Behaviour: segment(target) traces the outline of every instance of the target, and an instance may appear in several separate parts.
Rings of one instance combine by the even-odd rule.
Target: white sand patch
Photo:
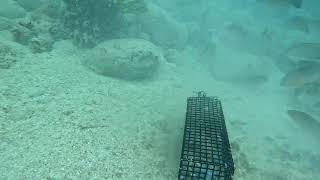
[[[236,173],[241,180],[249,177],[260,178],[274,178],[280,174],[296,172],[298,178],[303,173],[310,173],[303,166],[303,159],[291,159],[294,153],[290,148],[297,145],[289,142],[297,140],[290,130],[285,130],[293,124],[284,113],[286,108],[285,99],[281,91],[275,88],[271,88],[274,84],[254,89],[236,86],[216,81],[207,74],[200,66],[193,68],[195,62],[184,63],[185,70],[190,69],[194,70],[184,72],[177,69],[166,72],[153,81],[135,82],[124,81],[100,76],[88,70],[81,64],[77,55],[79,51],[75,49],[66,42],[62,42],[55,46],[56,50],[48,54],[30,55],[11,69],[2,74],[1,82],[1,100],[0,154],[1,158],[0,177],[6,179],[37,179],[52,178],[63,179],[67,178],[76,179],[83,178],[132,179],[175,179],[178,170],[186,102],[186,97],[192,95],[192,91],[205,90],[208,94],[219,96],[222,100],[230,135],[231,142],[240,145],[240,151],[234,151],[236,163],[240,154],[245,157],[248,167],[237,167]],[[277,153],[283,153],[288,155],[287,159],[279,159]]]

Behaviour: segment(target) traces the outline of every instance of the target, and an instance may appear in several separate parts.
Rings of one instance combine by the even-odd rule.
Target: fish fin
[[[302,60],[300,61],[299,61],[296,63],[297,67],[303,68],[306,67],[310,67],[315,65],[319,65],[319,63],[311,61]]]
[[[297,8],[301,8],[302,6],[303,0],[291,0],[290,2],[293,6]]]
[[[287,114],[294,120],[297,122],[299,121],[304,123],[308,123],[320,125],[319,122],[320,121],[317,121],[314,117],[307,113],[302,111],[292,109],[288,109],[290,110],[287,110]]]

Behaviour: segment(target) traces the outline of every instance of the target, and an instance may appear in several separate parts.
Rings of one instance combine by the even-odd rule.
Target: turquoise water
[[[254,179],[317,180],[320,176],[319,128],[320,124],[320,19],[319,1],[314,0],[217,0],[213,1],[205,0],[117,0],[0,0],[0,179],[177,179],[182,142],[187,97],[195,96],[197,91],[204,91],[211,96],[217,96],[221,99],[225,115],[235,167],[234,179]],[[214,174],[208,171],[208,179]]]

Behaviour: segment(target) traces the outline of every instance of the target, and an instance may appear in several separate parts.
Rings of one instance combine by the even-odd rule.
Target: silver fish
[[[282,54],[278,54],[274,53],[276,54],[271,54],[270,56],[274,62],[276,66],[281,72],[286,73],[290,72],[296,69],[301,66],[298,66],[297,62],[295,62],[288,58],[286,55]]]
[[[319,96],[320,94],[320,83],[314,82],[316,83],[304,84],[303,86],[299,87],[298,86],[295,90],[295,95],[298,96],[302,95],[302,94],[315,97],[315,96]]]
[[[320,137],[320,122],[310,115],[304,112],[297,110],[287,110],[287,113],[292,120],[303,129],[315,137]]]
[[[268,4],[275,5],[279,6],[290,5],[296,8],[301,8],[303,3],[303,0],[257,0],[258,2],[262,2]]]
[[[306,33],[314,34],[315,36],[320,34],[320,19],[319,19],[316,17],[312,17],[312,18],[308,16],[298,15],[299,16],[295,16],[288,18],[285,24],[287,26],[288,26],[287,28],[299,31]]]
[[[280,84],[281,86],[294,87],[300,87],[306,84],[317,83],[319,83],[320,81],[320,65],[318,64],[309,64],[291,71],[285,75],[282,79]]]
[[[303,0],[288,0],[290,4],[291,4],[295,7],[297,8],[301,8],[303,3]]]
[[[307,18],[300,16],[296,16],[292,17],[288,20],[287,25],[288,25],[290,29],[294,29],[298,31],[304,32],[305,33],[309,33],[310,29],[309,31],[309,23]]]
[[[301,61],[307,61],[320,62],[320,43],[299,43],[287,49],[285,53],[288,57],[294,60]]]

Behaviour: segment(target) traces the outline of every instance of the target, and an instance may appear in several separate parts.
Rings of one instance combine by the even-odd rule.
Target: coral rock
[[[84,56],[83,63],[90,69],[99,74],[130,80],[139,80],[148,78],[154,75],[160,65],[161,61],[163,57],[158,48],[151,43],[147,41],[140,39],[116,39],[103,42],[96,47],[88,51]]]

